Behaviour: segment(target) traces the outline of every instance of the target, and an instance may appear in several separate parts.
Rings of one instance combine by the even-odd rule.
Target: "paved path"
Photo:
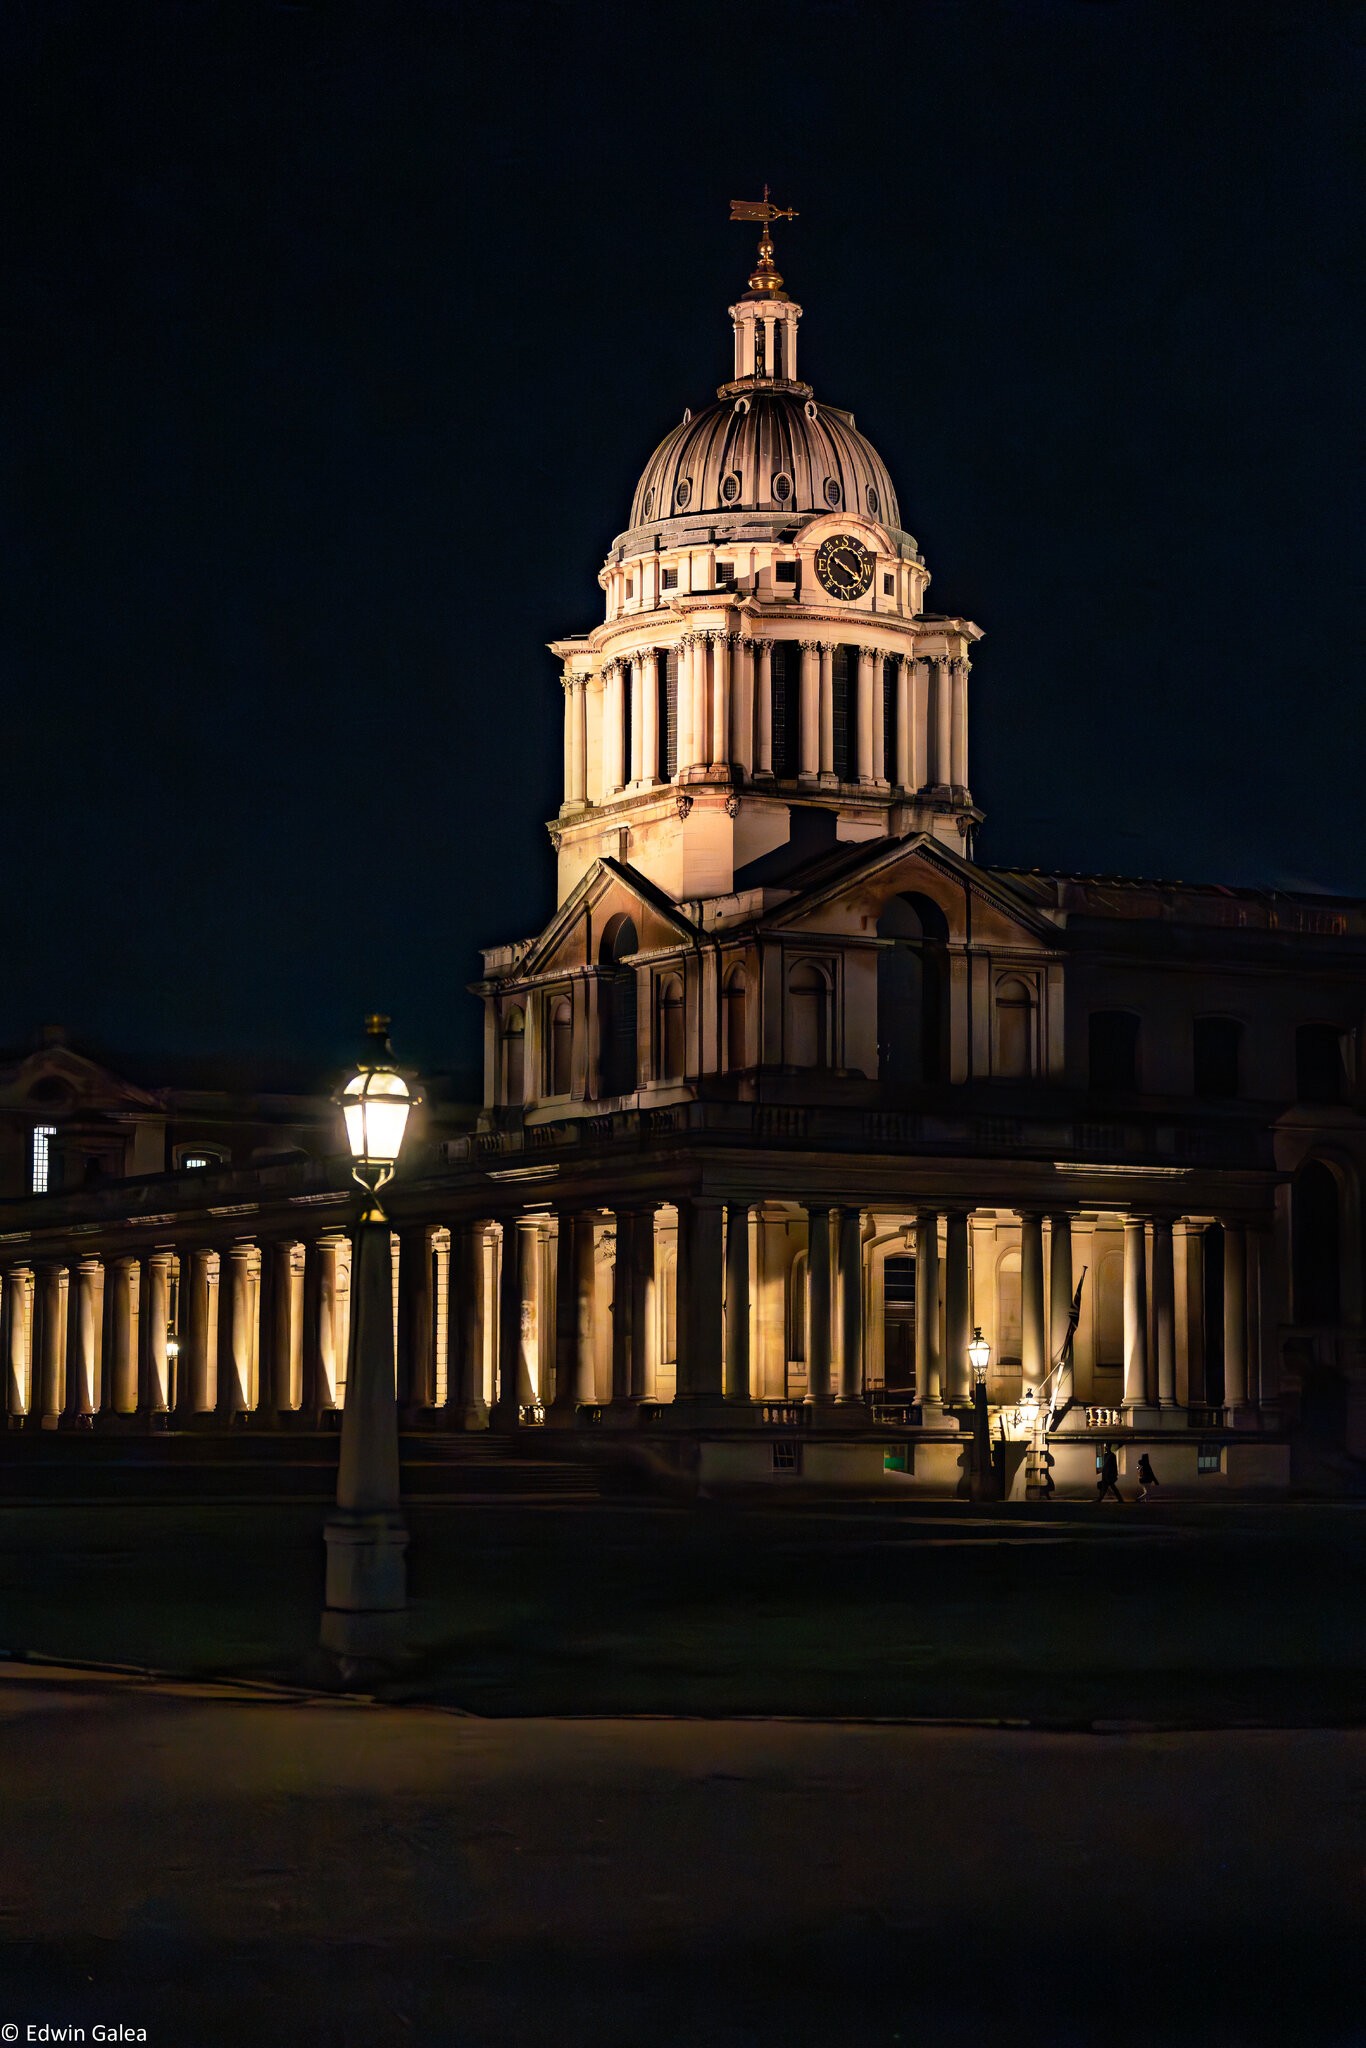
[[[1308,1730],[1105,1736],[777,1721],[482,1720],[439,1712],[203,1686],[147,1686],[22,1665],[0,1671],[0,1976],[5,2022],[143,2025],[162,2048],[235,2040],[382,2048],[392,2043],[698,2048],[772,2042],[1308,2042],[1315,2048],[1366,2041],[1358,1993],[1366,1839],[1366,1733]]]

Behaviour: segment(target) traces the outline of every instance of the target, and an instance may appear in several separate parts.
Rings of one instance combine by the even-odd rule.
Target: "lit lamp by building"
[[[972,1499],[977,1500],[993,1499],[996,1493],[995,1475],[991,1457],[990,1434],[986,1384],[990,1355],[990,1345],[976,1326],[967,1350],[974,1378]]]
[[[398,1425],[394,1366],[391,1237],[389,1220],[379,1199],[380,1190],[393,1178],[410,1111],[420,1100],[394,1066],[386,1017],[367,1018],[368,1055],[335,1099],[343,1112],[355,1179],[366,1196],[356,1228],[348,1366],[342,1418],[336,1505],[326,1524],[327,1572],[321,1642],[348,1675],[364,1667],[394,1662],[405,1650],[407,1532],[399,1505]]]
[[[174,1320],[168,1324],[165,1348],[167,1367],[167,1415],[174,1416],[177,1412],[179,1400],[179,1365],[180,1345]]]

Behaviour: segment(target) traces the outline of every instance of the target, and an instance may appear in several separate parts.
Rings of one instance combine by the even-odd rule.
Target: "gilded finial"
[[[751,291],[773,295],[781,294],[783,279],[774,264],[774,250],[770,232],[771,224],[779,218],[794,219],[798,217],[796,209],[781,209],[770,201],[769,188],[765,183],[763,201],[755,202],[731,200],[731,221],[760,221],[763,225],[758,250],[758,265],[748,280]]]

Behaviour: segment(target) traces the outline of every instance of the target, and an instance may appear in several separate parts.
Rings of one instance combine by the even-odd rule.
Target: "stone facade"
[[[438,1426],[615,1428],[717,1484],[788,1476],[952,1490],[963,1482],[973,1328],[991,1343],[988,1397],[1010,1489],[1092,1485],[1096,1445],[1113,1438],[1129,1467],[1146,1445],[1165,1481],[1283,1485],[1293,1445],[1327,1465],[1366,1455],[1360,1183],[1366,1163],[1366,903],[1254,890],[991,869],[974,857],[980,816],[969,782],[969,684],[980,628],[924,609],[930,576],[880,461],[847,415],[817,404],[796,377],[797,306],[774,289],[735,306],[735,377],[653,455],[602,572],[603,623],[561,642],[565,800],[549,828],[559,856],[558,905],[540,933],[484,954],[484,1102],[474,1129],[418,1130],[393,1190],[396,1387],[406,1415]],[[11,1202],[0,1215],[0,1325],[14,1425],[316,1425],[344,1397],[351,1192],[335,1157],[177,1175]]]

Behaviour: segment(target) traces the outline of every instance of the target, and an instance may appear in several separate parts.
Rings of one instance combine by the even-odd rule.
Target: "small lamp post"
[[[326,1522],[327,1570],[321,1641],[348,1677],[364,1667],[392,1665],[406,1648],[406,1528],[400,1508],[397,1405],[394,1369],[390,1224],[378,1195],[394,1174],[410,1110],[420,1101],[394,1065],[386,1017],[367,1018],[367,1055],[335,1099],[343,1112],[355,1179],[367,1196],[356,1226],[348,1367],[342,1418],[336,1505]]]
[[[972,1499],[980,1501],[996,1498],[995,1476],[991,1455],[986,1383],[991,1347],[977,1326],[967,1349],[974,1379]]]

